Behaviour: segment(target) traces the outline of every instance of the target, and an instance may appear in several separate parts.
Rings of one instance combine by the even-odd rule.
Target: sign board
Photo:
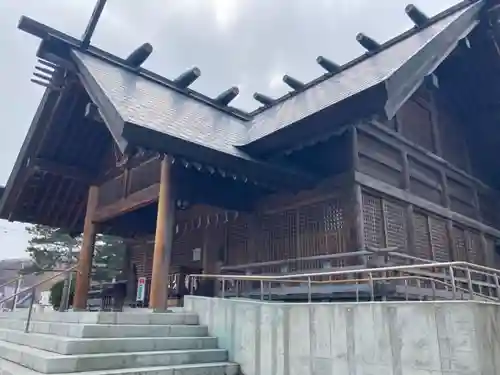
[[[196,248],[192,250],[193,252],[193,261],[200,261],[201,259],[201,248]]]
[[[146,279],[145,277],[142,277],[138,278],[137,288],[136,299],[137,302],[144,302],[145,298],[146,284]]]

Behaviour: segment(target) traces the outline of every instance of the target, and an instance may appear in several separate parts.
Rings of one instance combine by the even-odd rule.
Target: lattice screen
[[[193,261],[193,250],[198,248],[203,249],[204,227],[200,226],[200,228],[192,228],[188,233],[181,235],[175,237],[172,252],[172,264],[180,266],[186,266],[196,268],[201,268],[201,260]]]
[[[376,196],[363,192],[363,210],[364,232],[365,245],[378,248],[391,247],[398,247],[398,251],[403,252],[409,252],[408,223],[407,211],[404,203],[394,201],[384,198]],[[446,224],[444,219],[429,215],[426,212],[416,211],[413,215],[415,250],[414,256],[426,259],[434,259],[437,261],[450,261],[450,245],[447,233]]]
[[[249,263],[255,261],[255,257],[250,256],[249,251],[250,238],[249,227],[249,218],[246,216],[240,216],[237,220],[228,224],[227,254],[226,261],[226,265],[235,265]]]
[[[430,232],[429,230],[427,216],[420,212],[414,212],[414,224],[415,232],[414,236],[415,240],[415,255],[420,258],[431,259],[432,255],[430,241]]]
[[[332,199],[323,202],[306,205],[280,212],[258,216],[243,218],[229,224],[228,233],[228,265],[238,265],[300,258],[339,253],[348,251],[348,231],[344,220],[344,209],[339,199]],[[325,262],[320,260],[302,260],[295,262],[290,262],[286,265],[282,264],[276,265],[262,266],[259,272],[266,273],[279,273],[322,268]],[[338,262],[329,261],[330,266],[343,266]]]
[[[433,260],[440,262],[446,262],[451,260],[450,253],[450,246],[449,239],[447,234],[446,223],[444,219],[437,218],[432,216],[428,218],[429,222],[430,234],[430,241],[431,241]]]
[[[364,237],[365,245],[370,247],[379,248],[385,247],[384,232],[384,228],[381,198],[372,196],[364,193],[362,199],[363,209]]]
[[[399,251],[406,252],[408,247],[407,238],[407,223],[406,212],[404,204],[363,193],[363,211],[364,233],[365,246],[377,248],[393,247],[397,247]]]
[[[477,264],[484,265],[485,263],[485,255],[483,251],[481,241],[480,234],[475,231],[469,231],[468,236],[469,242],[468,240],[469,249],[468,254],[468,258],[469,262]]]
[[[467,241],[464,229],[454,226],[452,230],[454,247],[454,254],[455,260],[460,261],[467,261]]]
[[[407,229],[407,217],[405,207],[401,204],[390,201],[384,200],[383,203],[386,233],[386,247],[397,247],[400,251],[404,251],[408,248]]]

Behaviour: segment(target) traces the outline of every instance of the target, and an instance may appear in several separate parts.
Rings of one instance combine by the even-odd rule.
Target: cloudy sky
[[[280,77],[287,73],[305,82],[323,73],[314,60],[320,54],[340,63],[344,63],[361,54],[363,50],[355,41],[355,35],[361,31],[382,42],[409,28],[411,24],[404,12],[406,2],[402,0],[132,0],[109,0],[92,42],[97,46],[123,57],[143,42],[151,42],[156,50],[144,66],[171,79],[190,67],[197,66],[202,70],[202,76],[192,87],[212,97],[233,85],[240,86],[241,95],[233,104],[245,109],[253,109],[257,104],[250,98],[255,90],[275,97],[287,91]],[[43,90],[29,81],[36,61],[35,53],[39,40],[16,29],[19,16],[25,15],[77,37],[81,36],[95,3],[91,0],[0,0],[0,80],[3,89],[0,100],[0,110],[3,120],[0,141],[0,183],[5,185]],[[0,222],[0,259],[22,257],[28,240],[23,224]],[[431,16],[458,2],[457,0],[413,0],[414,3]]]

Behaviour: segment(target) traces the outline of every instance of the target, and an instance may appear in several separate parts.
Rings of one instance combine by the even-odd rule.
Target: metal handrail
[[[463,266],[465,269],[470,268],[474,268],[483,271],[488,271],[496,274],[500,274],[500,270],[495,269],[466,262],[457,261],[455,262],[440,262],[425,264],[404,265],[398,266],[393,266],[374,268],[361,268],[363,269],[329,271],[314,273],[304,273],[288,275],[278,275],[274,276],[268,275],[238,275],[216,274],[191,274],[190,277],[227,279],[256,280],[255,281],[273,279],[282,280],[302,278],[326,276],[336,276],[357,273],[368,273],[411,270],[413,269],[430,268],[439,268]]]
[[[21,291],[19,291],[12,295],[4,299],[0,300],[0,304],[1,304],[27,292],[29,290],[31,291],[30,304],[28,312],[28,315],[25,327],[25,332],[28,333],[29,331],[29,326],[31,319],[36,290],[40,286],[61,276],[67,273],[72,272],[79,266],[75,265],[71,267],[50,277],[39,282],[32,286]]]
[[[13,279],[10,280],[2,284],[0,284],[0,289],[11,284],[20,280],[29,275],[36,274],[36,273],[55,272],[65,272],[68,270],[62,269],[41,269],[27,274],[22,274]],[[15,271],[22,271],[17,269],[16,269]],[[0,303],[2,302],[1,300]]]
[[[25,275],[21,275],[17,277],[13,279],[12,279],[5,283],[0,285],[0,288],[2,288],[11,284],[18,281],[18,280],[22,279]]]
[[[392,247],[388,248],[384,248],[378,249],[366,248],[366,250],[362,250],[358,251],[342,253],[326,254],[313,256],[271,261],[253,263],[249,263],[240,265],[226,265],[221,267],[221,270],[242,270],[252,268],[264,267],[271,266],[282,265],[299,262],[321,260],[340,259],[373,255],[375,253],[382,255],[383,254],[388,254],[397,250],[397,247]]]
[[[222,281],[222,293],[225,293],[225,284],[227,280],[236,281],[260,281],[261,285],[261,294],[263,294],[264,282],[270,283],[275,282],[307,282],[308,286],[308,300],[311,301],[311,286],[314,282],[313,278],[317,277],[350,275],[357,274],[367,274],[371,288],[372,300],[374,297],[373,285],[374,279],[373,274],[396,272],[411,274],[415,270],[443,268],[446,272],[433,275],[424,279],[431,280],[435,289],[435,282],[439,282],[449,280],[448,286],[451,288],[453,297],[455,299],[457,291],[461,289],[460,284],[467,284],[467,290],[472,299],[476,295],[480,295],[486,298],[490,297],[474,291],[474,285],[480,288],[485,286],[483,281],[480,286],[476,281],[472,279],[471,272],[495,279],[495,284],[486,283],[487,287],[497,289],[497,299],[500,299],[500,291],[499,270],[483,266],[461,261],[456,262],[437,262],[421,264],[390,266],[375,268],[370,268],[343,270],[329,271],[313,273],[305,273],[289,275],[240,275],[206,274],[193,274],[189,276],[192,294],[195,283],[197,279],[216,279]],[[466,274],[465,278],[456,276],[458,272]],[[359,282],[351,277],[349,282]],[[390,279],[386,276],[380,279]]]

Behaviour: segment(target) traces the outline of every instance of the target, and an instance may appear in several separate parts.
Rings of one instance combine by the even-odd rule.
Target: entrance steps
[[[30,325],[28,334],[24,332],[27,312],[16,312],[0,313],[0,375],[70,374],[77,375],[232,375],[238,374],[238,366],[227,361],[228,357],[227,352],[217,347],[217,338],[209,337],[207,327],[199,325],[197,315],[178,310],[172,313],[130,312],[56,312],[34,313]]]

